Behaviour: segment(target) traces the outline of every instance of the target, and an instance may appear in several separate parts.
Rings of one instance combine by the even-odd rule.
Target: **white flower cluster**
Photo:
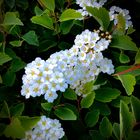
[[[27,131],[25,134],[25,138],[21,139],[24,140],[57,140],[61,139],[64,135],[65,134],[62,127],[61,126],[61,122],[60,124],[59,120],[55,119],[54,120],[49,118],[46,118],[46,116],[41,116],[41,118],[37,125],[31,130]]]
[[[23,79],[23,84],[21,92],[21,95],[26,96],[24,97],[29,98],[30,96],[34,97],[42,95],[44,95],[45,100],[49,102],[53,102],[57,97],[58,96],[57,91],[59,91],[64,92],[68,87],[69,86],[76,91],[76,94],[82,96],[86,96],[82,94],[82,88],[84,84],[91,81],[95,79],[97,75],[101,72],[109,74],[112,74],[114,71],[114,67],[111,60],[108,59],[103,57],[102,51],[108,48],[109,44],[111,41],[111,35],[108,34],[110,33],[101,33],[100,31],[96,31],[92,32],[88,30],[84,30],[80,35],[77,35],[72,48],[68,50],[57,52],[51,55],[50,58],[45,61],[40,58],[37,58],[32,62],[27,65],[25,69],[25,74],[22,79]]]
[[[76,10],[82,14],[82,16],[86,16],[90,15],[86,10],[86,6],[96,7],[99,8],[103,6],[107,1],[108,0],[76,0],[76,4],[77,4],[83,9]]]
[[[118,23],[118,15],[121,14],[122,14],[123,18],[124,17],[126,24],[125,30],[126,28],[127,30],[130,26],[134,26],[132,25],[131,16],[129,15],[129,11],[125,9],[121,9],[121,8],[116,6],[112,6],[110,9],[109,16],[110,14],[110,20],[114,20],[114,24],[117,25]]]

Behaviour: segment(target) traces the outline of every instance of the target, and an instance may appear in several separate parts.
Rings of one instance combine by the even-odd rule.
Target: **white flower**
[[[39,122],[38,123],[38,127],[39,127],[43,130],[50,129],[51,127],[52,120],[50,118],[46,118],[46,116],[41,116],[41,118]]]
[[[83,60],[82,61],[86,59],[86,53],[83,51],[82,51],[78,53],[78,56],[79,60]]]
[[[101,52],[97,52],[99,53],[95,53],[95,57],[94,61],[96,64],[97,66],[102,59],[103,59],[103,56]]]
[[[101,40],[97,42],[94,48],[95,51],[98,52],[102,51],[108,48],[110,42],[108,42],[110,41],[103,38],[101,39],[99,39]]]
[[[80,51],[87,52],[89,48],[87,45],[83,45],[80,49]]]
[[[30,86],[28,85],[23,85],[22,87],[21,94],[23,97],[24,95],[27,100],[31,95],[30,88]]]
[[[54,74],[50,74],[44,73],[41,79],[41,81],[45,84],[50,84],[51,75],[52,75]]]
[[[64,92],[68,87],[68,84],[64,82],[60,83],[56,85],[56,89],[62,91],[60,92]]]
[[[38,57],[32,62],[32,65],[36,67],[37,68],[41,68],[39,67],[44,66],[45,62],[45,61]]]
[[[77,64],[78,59],[77,56],[74,56],[70,58],[68,62],[68,65],[71,67],[78,65]]]
[[[56,92],[49,91],[47,92],[46,92],[44,96],[45,100],[46,100],[50,103],[52,103],[58,96]]]
[[[79,47],[77,45],[73,45],[71,49],[69,50],[71,54],[77,55],[79,51]]]
[[[30,90],[31,93],[32,98],[33,97],[40,96],[41,95],[41,91],[39,85],[37,83],[33,84],[30,88],[31,88],[31,92]]]
[[[36,67],[31,67],[33,68],[28,67],[30,68],[26,67],[25,69],[25,73],[29,76],[27,77],[31,77],[31,79],[36,79],[38,77],[39,71]]]
[[[92,60],[93,62],[95,58],[95,54],[91,51],[86,55],[86,59],[87,59],[91,62]]]
[[[64,72],[65,71],[67,67],[67,63],[64,61],[60,61],[59,60],[58,65],[54,70],[56,70]]]
[[[111,60],[107,58],[104,58],[104,60],[103,58],[101,62],[100,60],[100,68],[103,73],[111,74],[114,73],[114,67]]]
[[[91,41],[94,41],[95,42],[99,40],[100,38],[98,33],[96,32],[92,32],[91,37]]]
[[[84,17],[89,15],[89,14],[86,10],[82,9],[78,9],[77,12],[82,13],[80,14]],[[85,18],[79,18],[81,19],[77,19],[79,20],[83,20]]]
[[[53,82],[57,84],[58,83],[60,83],[64,81],[65,80],[64,77],[63,73],[57,71],[53,73],[50,78],[50,82]]]
[[[33,132],[32,132],[35,138],[32,140],[44,140],[45,134],[45,133],[41,131],[43,130],[38,129],[34,129]]]
[[[20,140],[34,140],[36,136],[35,136],[31,130],[26,132],[25,133],[25,138],[24,138]]]

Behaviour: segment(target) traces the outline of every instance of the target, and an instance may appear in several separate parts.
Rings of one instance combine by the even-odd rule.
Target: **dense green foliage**
[[[81,14],[75,11],[77,7],[74,0],[4,0],[0,0],[0,139],[19,139],[25,136],[25,131],[32,129],[33,127],[39,120],[41,115],[43,114],[51,118],[56,118],[60,120],[65,132],[65,136],[61,139],[66,140],[76,139],[81,140],[102,140],[107,139],[122,140],[139,140],[140,134],[140,97],[139,93],[140,79],[140,51],[139,47],[140,41],[137,23],[140,18],[137,12],[137,5],[140,6],[139,0],[131,2],[135,9],[128,7],[125,0],[119,3],[110,0],[105,6],[105,8],[97,8],[87,7],[87,11],[92,14],[92,17],[86,18],[83,20],[75,20],[78,18],[82,18]],[[72,47],[76,35],[79,34],[86,29],[94,30],[99,28],[101,26],[105,32],[106,31],[112,32],[112,41],[110,46],[104,53],[104,55],[111,59],[115,67],[115,75],[109,75],[101,73],[98,77],[96,81],[92,82],[86,83],[83,92],[88,95],[84,98],[77,96],[73,89],[69,88],[63,93],[59,92],[59,96],[53,103],[49,103],[41,97],[26,99],[21,96],[22,76],[24,73],[24,67],[38,56],[45,60],[53,53],[57,51],[68,49]],[[119,4],[124,7],[130,9],[130,14],[134,10],[132,17],[134,21],[134,25],[135,31],[132,27],[125,31],[124,20],[121,14],[118,19],[119,23],[115,28],[113,28],[109,18],[108,7],[109,5]],[[100,88],[94,91],[93,89],[94,85],[98,85]]]

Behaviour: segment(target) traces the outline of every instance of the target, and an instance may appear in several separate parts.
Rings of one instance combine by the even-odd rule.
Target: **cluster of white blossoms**
[[[108,0],[76,0],[76,4],[77,4],[83,9],[76,10],[82,14],[82,16],[86,16],[90,15],[86,10],[86,6],[89,6],[99,8],[103,6],[107,1]]]
[[[121,14],[122,14],[123,18],[124,16],[125,21],[125,25],[126,25],[125,29],[127,30],[129,27],[133,26],[131,19],[131,15],[130,17],[129,12],[127,9],[121,9],[121,8],[116,6],[112,6],[110,9],[109,14],[111,22],[112,21],[114,21],[114,25],[117,25],[118,23],[118,15]],[[100,1],[96,0],[76,0],[76,4],[77,4],[83,9],[78,9],[77,12],[80,12],[83,17],[83,18],[78,19],[81,20],[83,20],[84,17],[91,16],[93,16],[88,12],[86,10],[86,6],[94,7],[99,8],[103,6],[107,1],[108,0],[98,0]]]
[[[21,139],[24,140],[57,140],[61,139],[64,135],[65,134],[62,127],[61,126],[61,122],[60,124],[59,120],[55,119],[54,120],[49,118],[46,118],[46,116],[41,116],[41,118],[37,125],[31,130],[27,131],[25,134],[25,138]]]
[[[117,25],[118,23],[118,15],[121,14],[122,14],[123,18],[124,17],[126,25],[125,29],[127,29],[132,26],[134,25],[132,25],[131,16],[129,15],[129,11],[125,9],[121,9],[121,8],[116,6],[112,6],[110,9],[109,16],[110,14],[110,20],[114,20],[114,24]]]
[[[100,31],[93,31],[85,30],[79,35],[77,35],[74,41],[74,45],[68,50],[57,52],[51,55],[50,58],[45,61],[40,58],[37,58],[26,66],[25,69],[25,73],[22,78],[23,82],[22,90],[21,91],[21,95],[26,96],[24,97],[29,98],[30,96],[34,97],[42,95],[44,95],[45,100],[49,102],[53,102],[57,97],[58,96],[57,91],[59,91],[63,92],[69,87],[75,90],[76,94],[83,97],[86,96],[82,94],[82,88],[84,84],[93,80],[98,76],[100,72],[111,74],[114,72],[114,67],[111,60],[108,59],[103,57],[102,51],[108,48],[109,44],[111,41],[111,36],[108,32],[104,33]]]

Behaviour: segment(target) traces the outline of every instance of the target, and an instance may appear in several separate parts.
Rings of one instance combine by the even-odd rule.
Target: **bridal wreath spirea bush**
[[[127,3],[126,0],[117,1],[113,0],[21,0],[0,0],[0,139],[3,140],[68,140],[140,140],[140,102],[139,97],[140,75],[140,50],[137,46],[140,42],[138,30],[133,29],[139,25],[140,18],[138,14],[140,4],[139,0],[133,0]],[[128,3],[132,4],[130,8]]]

